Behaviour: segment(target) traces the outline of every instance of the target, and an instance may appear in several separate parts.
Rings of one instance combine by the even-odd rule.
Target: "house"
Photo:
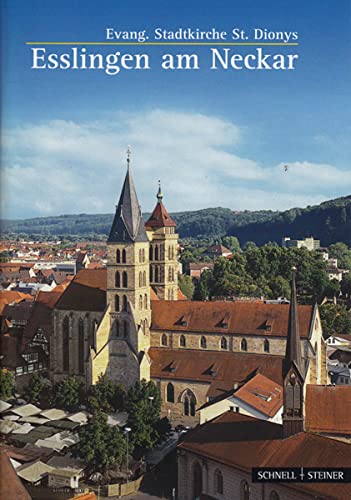
[[[189,263],[189,274],[191,278],[196,279],[200,279],[202,273],[208,270],[213,270],[214,266],[214,262],[199,262],[197,263]]]
[[[312,237],[305,237],[304,239],[300,240],[296,239],[292,239],[289,237],[284,237],[282,240],[282,247],[291,248],[306,248],[310,251],[319,249],[320,247],[320,240],[316,240]]]
[[[338,347],[340,346],[351,347],[351,334],[336,334],[338,333],[330,335],[326,341],[328,347]]]
[[[211,399],[198,410],[200,414],[200,425],[231,409],[238,413],[253,416],[253,417],[278,423],[282,422],[283,392],[283,387],[277,383],[260,373],[257,373],[245,383],[239,387],[236,387],[223,396]]]
[[[233,254],[232,253],[229,249],[222,245],[217,243],[217,244],[210,245],[206,250],[205,253],[207,255],[211,258],[214,259],[221,257],[229,257]]]

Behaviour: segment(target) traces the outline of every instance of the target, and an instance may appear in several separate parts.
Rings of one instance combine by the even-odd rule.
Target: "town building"
[[[284,237],[282,240],[282,246],[288,248],[307,248],[309,251],[316,250],[320,248],[320,240],[317,240],[312,237],[305,237],[305,238],[301,240],[297,239],[292,239],[289,237]]]

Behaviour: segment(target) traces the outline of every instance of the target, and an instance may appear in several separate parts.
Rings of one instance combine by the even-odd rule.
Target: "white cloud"
[[[158,179],[162,179],[168,210],[198,209],[213,206],[223,206],[235,209],[282,209],[316,203],[333,196],[342,195],[351,183],[351,172],[339,169],[332,165],[314,163],[306,161],[288,162],[289,168],[285,171],[283,162],[277,165],[265,166],[240,154],[241,145],[250,143],[250,131],[223,119],[199,114],[160,110],[132,114],[117,113],[104,122],[87,122],[77,123],[59,120],[38,124],[29,124],[4,132],[3,184],[4,217],[26,217],[34,215],[56,215],[66,213],[83,213],[112,212],[118,198],[125,171],[125,151],[128,144],[132,144],[132,170],[143,211],[152,209]]]

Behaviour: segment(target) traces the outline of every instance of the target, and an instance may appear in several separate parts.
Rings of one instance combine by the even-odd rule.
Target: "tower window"
[[[155,268],[155,283],[158,283],[159,281],[159,269],[157,265]]]
[[[167,336],[164,333],[161,338],[161,345],[163,346],[167,346],[168,342]]]
[[[155,257],[155,261],[158,261],[159,259],[159,249],[158,245],[156,245],[154,250],[155,254],[154,259]]]
[[[175,280],[175,274],[173,266],[172,268],[172,282],[176,281]]]
[[[123,295],[123,311],[127,311],[128,302],[127,297],[126,295]]]
[[[142,262],[145,262],[145,249],[142,249]]]
[[[224,337],[222,337],[221,340],[221,349],[226,350],[227,350],[227,339]]]
[[[172,280],[172,270],[173,269],[169,268],[168,277],[169,282],[173,281]]]
[[[148,307],[148,297],[146,293],[144,296],[144,308],[147,309]]]
[[[115,276],[115,286],[116,288],[120,288],[120,275],[119,271],[116,271]]]
[[[142,273],[140,270],[139,275],[139,287],[142,287]]]
[[[139,249],[139,262],[142,262],[142,251],[143,250]]]
[[[249,486],[247,482],[248,481],[242,480],[240,486],[240,500],[249,500],[250,497]]]
[[[149,260],[152,261],[153,259],[153,249],[152,245],[150,245],[149,250]]]
[[[139,297],[139,309],[141,310],[143,307],[143,299],[141,294]]]
[[[127,272],[125,271],[123,271],[122,278],[122,284],[123,288],[127,288],[128,286],[128,279]]]
[[[129,324],[127,320],[124,320],[124,337],[128,337],[129,333]]]
[[[119,263],[121,262],[121,254],[120,249],[117,249],[116,252],[116,262]]]
[[[181,335],[180,338],[179,343],[181,347],[186,347],[186,339],[184,335]]]
[[[207,344],[206,337],[204,336],[202,336],[200,342],[201,349],[202,348],[206,349],[207,348]]]
[[[146,284],[146,271],[144,271],[143,274],[143,285],[145,288]]]
[[[195,416],[196,410],[196,400],[195,396],[192,391],[188,389],[185,394],[184,399],[184,414],[187,416]]]
[[[169,402],[174,403],[174,387],[172,383],[168,383],[167,385],[166,396],[166,401]]]
[[[242,339],[241,344],[241,350],[243,351],[247,351],[247,343],[246,339]]]
[[[126,263],[126,251],[127,250],[123,249],[122,254],[122,262],[125,263]]]
[[[264,341],[264,352],[269,353],[270,351],[270,345],[268,340],[266,338]]]
[[[118,312],[120,311],[120,300],[119,295],[115,295],[115,311]]]

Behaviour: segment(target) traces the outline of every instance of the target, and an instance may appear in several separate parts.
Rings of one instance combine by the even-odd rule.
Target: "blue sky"
[[[235,210],[252,209],[283,209],[317,203],[330,198],[349,194],[351,182],[350,153],[350,2],[346,0],[271,1],[167,2],[69,1],[5,0],[3,10],[3,102],[2,120],[4,151],[2,160],[3,216],[16,218],[74,213],[111,212],[117,200],[125,168],[125,149],[131,143],[133,172],[142,208],[146,211],[152,209],[158,179],[162,180],[166,206],[172,211],[224,205]],[[162,53],[195,52],[194,48],[136,47],[112,48],[94,47],[95,51],[105,53],[117,50],[149,53],[152,65],[151,71],[126,71],[111,77],[100,71],[35,71],[31,69],[31,51],[25,41],[105,41],[105,30],[109,27],[119,30],[147,30],[151,38],[154,28],[176,29],[182,27],[222,30],[264,28],[274,31],[298,31],[299,47],[264,49],[284,53],[290,51],[300,55],[294,72],[209,70],[209,47],[196,48],[201,64],[200,70],[165,72],[158,63]],[[233,48],[236,52],[247,53],[254,48]],[[61,54],[70,48],[49,48]]]

